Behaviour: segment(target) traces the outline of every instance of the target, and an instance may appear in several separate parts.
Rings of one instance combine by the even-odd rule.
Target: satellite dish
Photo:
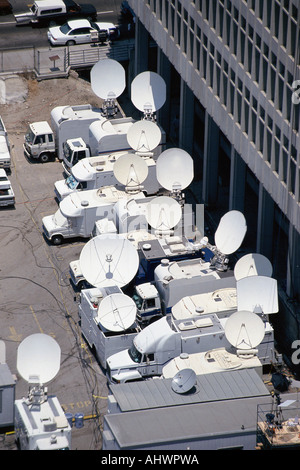
[[[247,277],[237,280],[237,304],[239,310],[246,310],[257,313],[271,314],[278,312],[278,300],[277,281],[274,279],[269,277],[256,275],[258,276],[253,276]]]
[[[161,131],[157,124],[153,121],[141,120],[133,124],[129,129],[127,133],[127,140],[130,147],[139,153],[148,153],[155,149],[159,144],[161,140]]]
[[[154,72],[147,71],[141,73],[134,78],[131,85],[131,100],[135,107],[141,111],[146,115],[151,115],[162,107],[165,102],[166,98],[166,86],[165,82],[161,76]]]
[[[136,318],[136,305],[134,301],[128,296],[124,294],[120,293],[116,293],[107,296],[102,300],[99,306],[97,319],[106,330],[115,332],[119,332],[124,331],[131,327],[134,323]]]
[[[125,185],[127,190],[135,190],[140,191],[141,187],[141,183],[147,178],[148,174],[148,167],[146,161],[141,157],[137,155],[133,154],[126,154],[120,156],[114,164],[113,171],[116,178],[121,184]]]
[[[196,384],[196,374],[194,370],[189,368],[188,368],[180,370],[173,378],[172,381],[172,388],[176,393],[183,394],[189,392]]]
[[[222,253],[226,255],[232,254],[234,252],[239,248],[243,240],[246,233],[247,227],[244,215],[240,211],[232,210],[225,214],[221,219],[217,229],[215,233],[215,243],[218,250]]]
[[[102,234],[93,238],[86,243],[81,252],[79,260],[81,269],[84,277],[93,287],[103,287],[115,285],[122,287],[128,284],[135,277],[139,264],[139,257],[136,249],[130,241],[121,237],[117,234]]]
[[[118,62],[112,59],[101,59],[92,67],[90,76],[91,80],[91,87],[94,93],[99,97],[105,100],[110,99],[114,100],[121,95],[125,88],[126,83],[125,80],[125,71],[122,65]]]
[[[156,166],[158,182],[166,189],[172,191],[177,189],[180,190],[184,189],[192,182],[194,174],[193,161],[190,155],[184,150],[177,148],[170,148],[161,153],[158,158]]]
[[[174,199],[170,197],[166,196],[158,196],[148,203],[146,208],[146,212],[145,216],[148,223],[151,227],[161,232],[168,231],[175,227],[181,219],[182,215],[181,207],[179,203]]]
[[[236,263],[234,269],[234,276],[237,281],[243,278],[256,275],[271,277],[273,269],[270,261],[265,256],[261,254],[256,253],[254,254],[248,254],[239,259]]]
[[[30,383],[44,384],[52,380],[57,374],[60,368],[61,351],[57,342],[51,337],[45,334],[37,333],[29,336],[22,341],[18,348],[17,355],[17,369],[23,379]]]
[[[265,333],[265,327],[263,322],[259,316],[252,312],[248,311],[239,311],[234,313],[226,320],[225,329],[225,335],[228,341],[236,348],[242,350],[250,350],[256,347],[263,340]]]

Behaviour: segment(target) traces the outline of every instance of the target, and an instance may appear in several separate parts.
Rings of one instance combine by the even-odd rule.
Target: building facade
[[[247,250],[264,254],[273,263],[273,275],[278,281],[283,307],[276,319],[290,333],[281,337],[286,351],[291,352],[291,341],[298,338],[300,303],[300,140],[299,135],[300,91],[300,6],[298,0],[128,0],[136,15],[136,42],[134,64],[134,75],[145,70],[154,70],[165,79],[168,91],[166,105],[158,112],[158,120],[175,145],[188,151],[194,159],[195,179],[198,183],[194,193],[198,202],[204,204],[212,214],[218,210],[223,213],[233,209],[241,210],[246,217],[248,230],[245,242]]]

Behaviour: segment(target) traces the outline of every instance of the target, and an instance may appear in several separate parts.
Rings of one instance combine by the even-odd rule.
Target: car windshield
[[[64,34],[67,34],[71,29],[71,28],[68,23],[66,23],[60,27],[60,31]]]
[[[0,140],[0,153],[7,153],[8,149],[7,148],[6,142],[3,141],[2,143]]]
[[[142,359],[142,355],[136,348],[134,344],[133,343],[131,347],[128,351],[130,358],[136,363],[140,363]]]
[[[79,183],[75,178],[73,175],[70,175],[66,180],[66,185],[67,185],[69,189],[76,189],[76,187],[77,187]]]

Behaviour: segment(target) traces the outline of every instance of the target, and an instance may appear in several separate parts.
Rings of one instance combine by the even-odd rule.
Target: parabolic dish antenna
[[[234,268],[234,276],[237,281],[245,277],[257,275],[265,276],[270,277],[273,270],[271,262],[264,255],[257,253],[251,253],[244,256],[237,261]]]
[[[23,379],[30,383],[44,384],[52,380],[58,372],[60,368],[61,351],[57,342],[51,337],[44,334],[38,333],[29,336],[22,341],[18,348],[17,355],[17,369]]]
[[[88,241],[81,251],[79,260],[81,269],[84,277],[93,287],[105,287],[115,285],[122,287],[128,284],[135,277],[139,264],[139,259],[137,251],[133,244],[129,240],[119,237],[118,234],[103,234],[95,237]]]
[[[174,199],[167,196],[159,196],[150,201],[147,205],[146,212],[145,216],[148,223],[151,227],[157,230],[162,232],[167,231],[175,227],[180,221],[182,216],[182,212],[180,204]]]
[[[225,335],[227,339],[235,348],[243,350],[250,350],[260,344],[264,337],[265,333],[265,327],[263,322],[259,316],[252,312],[246,311],[239,311],[234,313],[226,320],[225,329]]]
[[[128,296],[124,294],[120,293],[117,293],[106,296],[101,302],[98,309],[98,314],[97,318],[99,322],[106,330],[115,332],[119,332],[124,331],[131,327],[134,323],[136,318],[136,305],[134,301]]]
[[[183,394],[188,392],[192,390],[192,389],[196,384],[196,374],[194,370],[189,368],[188,368],[180,370],[173,378],[172,381],[172,388],[176,393]]]
[[[265,276],[259,276],[257,275],[243,278],[237,281],[237,304],[239,310],[246,310],[257,313],[271,314],[278,312],[278,297],[277,282],[275,279]]]
[[[101,59],[92,67],[90,76],[91,82],[91,87],[94,93],[99,97],[105,100],[110,99],[115,99],[123,93],[126,84],[125,79],[125,71],[122,65],[118,62],[112,59]]]
[[[184,150],[177,148],[171,148],[164,151],[159,155],[156,166],[158,182],[166,189],[171,191],[175,189],[181,190],[186,188],[192,181],[194,176],[193,161],[190,155]]]
[[[139,153],[148,153],[155,149],[159,144],[161,140],[161,131],[157,124],[152,121],[142,120],[134,123],[129,129],[127,133],[127,140],[130,147]]]
[[[133,189],[138,188],[147,177],[148,175],[148,167],[146,162],[141,156],[133,154],[124,154],[119,157],[114,164],[113,171],[116,178],[120,183],[124,185],[129,189]]]
[[[215,243],[218,250],[222,253],[228,255],[234,253],[240,246],[243,240],[246,233],[247,227],[244,215],[241,212],[234,210],[228,212],[222,217],[220,221],[217,229],[215,233]]]
[[[144,113],[151,114],[155,112],[161,108],[165,102],[166,98],[166,86],[165,82],[161,76],[154,72],[146,71],[141,73],[135,77],[131,84],[131,100],[135,107]]]

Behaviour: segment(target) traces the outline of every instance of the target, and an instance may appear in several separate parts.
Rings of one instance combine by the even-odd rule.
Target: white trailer
[[[114,187],[106,187],[104,188],[81,192],[72,193],[61,201],[58,209],[54,215],[45,216],[42,220],[42,225],[44,234],[48,240],[55,244],[60,244],[63,240],[76,237],[89,238],[92,234],[96,220],[107,218],[109,220],[113,220],[113,206],[119,199],[124,198],[134,197],[133,195]],[[145,197],[142,192],[134,195],[141,198]]]
[[[23,398],[15,401],[15,425],[14,425],[17,444],[20,450],[71,450],[71,428],[60,404],[56,396],[48,396],[44,402],[37,405],[30,403],[27,399]]]

